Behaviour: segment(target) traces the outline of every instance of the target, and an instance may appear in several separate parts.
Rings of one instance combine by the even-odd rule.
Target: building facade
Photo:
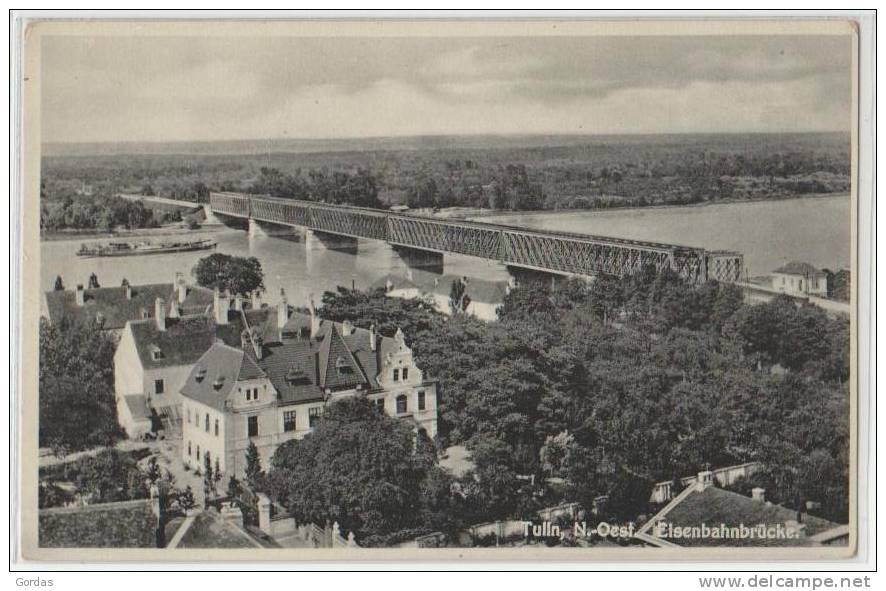
[[[267,466],[277,447],[288,440],[302,438],[313,429],[328,404],[346,397],[364,396],[389,416],[411,421],[431,438],[437,433],[437,407],[436,384],[425,379],[400,331],[393,337],[382,337],[372,329],[360,329],[348,324],[321,320],[312,306],[310,314],[293,313],[285,302],[274,308],[265,308],[264,317],[245,318],[239,348],[218,341],[197,361],[182,388],[182,462],[193,469],[202,469],[208,463],[224,473],[244,477],[246,453],[251,443],[258,448],[263,466]]]
[[[828,283],[827,274],[810,264],[801,262],[790,262],[775,270],[771,274],[771,282],[772,288],[787,294],[797,296],[809,296],[828,297]]]

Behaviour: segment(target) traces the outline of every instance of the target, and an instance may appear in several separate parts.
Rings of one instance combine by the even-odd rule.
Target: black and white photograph
[[[858,215],[858,30],[851,21],[670,22],[496,21],[124,21],[36,21],[24,32],[23,77],[25,142],[22,241],[21,535],[23,556],[33,560],[289,560],[419,557],[594,561],[682,559],[849,559],[858,551],[858,436],[857,281]]]

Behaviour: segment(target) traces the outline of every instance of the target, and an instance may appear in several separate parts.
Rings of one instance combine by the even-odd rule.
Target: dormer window
[[[205,379],[207,371],[206,368],[201,367],[197,371],[195,375],[195,380],[199,383],[203,381]]]
[[[156,345],[152,345],[151,350],[151,357],[153,361],[161,360],[165,358],[163,351]]]
[[[292,383],[298,382],[306,378],[305,372],[300,368],[296,366],[291,366],[288,370],[285,377],[286,381]]]
[[[224,376],[219,376],[213,383],[213,388],[217,390],[218,390],[223,386],[224,382]]]
[[[352,373],[352,369],[346,362],[342,357],[338,357],[336,361],[336,370],[339,375]]]

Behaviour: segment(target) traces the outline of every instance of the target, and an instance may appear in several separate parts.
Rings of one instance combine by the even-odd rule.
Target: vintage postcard
[[[858,529],[857,200],[857,28],[843,20],[676,21],[549,21],[38,21],[23,31],[22,369],[19,521],[23,559],[65,561],[558,559],[570,561],[840,559],[855,555]]]

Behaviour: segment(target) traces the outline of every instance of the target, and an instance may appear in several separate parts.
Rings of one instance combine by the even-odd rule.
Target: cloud
[[[340,137],[466,133],[642,133],[712,131],[765,131],[844,130],[849,127],[849,37],[785,37],[407,38],[45,38],[43,52],[43,137],[45,141],[158,141],[284,137]]]

